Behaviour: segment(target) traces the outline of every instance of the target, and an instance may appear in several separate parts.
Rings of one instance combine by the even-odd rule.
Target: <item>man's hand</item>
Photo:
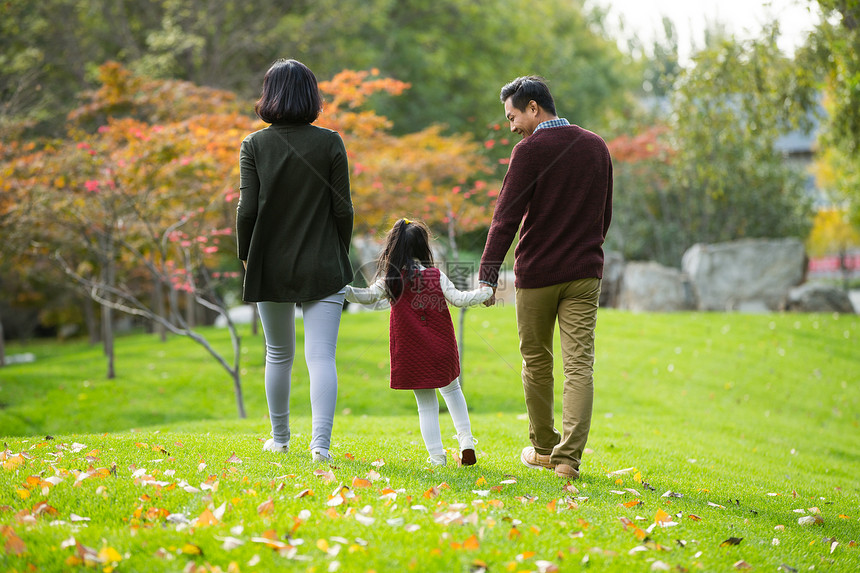
[[[483,302],[483,306],[490,307],[495,305],[496,299],[495,292],[496,294],[496,289],[494,286],[492,295],[490,298]]]

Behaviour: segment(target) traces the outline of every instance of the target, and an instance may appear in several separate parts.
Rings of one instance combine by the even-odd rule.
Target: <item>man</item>
[[[511,130],[524,138],[514,147],[495,209],[481,263],[479,281],[496,289],[500,266],[521,224],[515,255],[516,316],[523,364],[522,375],[532,446],[522,449],[521,460],[528,467],[553,469],[560,478],[578,479],[581,459],[589,433],[593,400],[594,335],[604,260],[602,246],[611,220],[612,166],[607,146],[599,136],[559,118],[548,86],[541,77],[519,77],[503,87],[500,94]],[[554,425],[553,336],[556,321],[559,325],[564,376],[561,434]],[[495,303],[495,296],[485,303],[488,307]]]

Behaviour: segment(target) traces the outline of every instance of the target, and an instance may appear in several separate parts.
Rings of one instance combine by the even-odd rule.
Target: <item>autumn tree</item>
[[[237,142],[256,125],[247,117],[238,113],[234,95],[179,82],[155,81],[134,76],[115,63],[101,67],[102,86],[84,96],[82,105],[70,115],[67,139],[32,146],[13,158],[5,168],[11,193],[16,198],[16,217],[26,210],[32,221],[41,223],[32,241],[33,251],[50,257],[102,307],[109,378],[114,376],[110,312],[118,310],[156,322],[175,334],[191,337],[205,348],[231,375],[240,416],[244,416],[239,367],[240,341],[216,287],[214,272],[218,252],[234,252],[232,237],[233,203],[238,170],[235,159]],[[200,334],[182,312],[193,302],[227,317],[233,343],[233,355],[231,363]]]
[[[810,35],[806,45],[798,53],[798,69],[817,72],[823,97],[824,114],[822,114],[818,140],[820,151],[816,158],[816,174],[830,201],[836,203],[847,202],[850,214],[856,224],[860,224],[860,144],[860,27],[860,5],[856,1],[842,0],[819,0],[811,4],[817,5],[820,17],[814,33]]]

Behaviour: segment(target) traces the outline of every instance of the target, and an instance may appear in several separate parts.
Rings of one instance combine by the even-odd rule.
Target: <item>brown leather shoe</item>
[[[542,469],[553,469],[557,466],[550,461],[550,455],[540,454],[536,452],[534,446],[526,446],[521,453],[521,460],[523,464],[531,468]]]
[[[560,477],[565,479],[574,480],[579,478],[579,471],[571,466],[567,464],[561,464],[555,465],[555,471],[556,475]]]

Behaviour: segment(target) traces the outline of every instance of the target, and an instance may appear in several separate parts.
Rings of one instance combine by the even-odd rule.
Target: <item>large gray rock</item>
[[[604,258],[604,266],[600,297],[599,303],[600,307],[618,307],[625,262],[622,254],[614,251],[606,251]]]
[[[778,310],[784,301],[790,289],[803,281],[806,259],[804,247],[800,239],[750,239],[714,244],[697,244],[687,250],[682,259],[682,269],[690,278],[695,288],[699,310]]]
[[[854,314],[855,310],[849,295],[842,289],[829,285],[817,283],[807,283],[791,289],[785,304],[785,310],[801,312],[833,312]]]
[[[695,309],[696,304],[692,289],[687,278],[677,269],[661,265],[655,262],[628,262],[624,267],[620,291],[618,308],[635,311],[678,311]]]

